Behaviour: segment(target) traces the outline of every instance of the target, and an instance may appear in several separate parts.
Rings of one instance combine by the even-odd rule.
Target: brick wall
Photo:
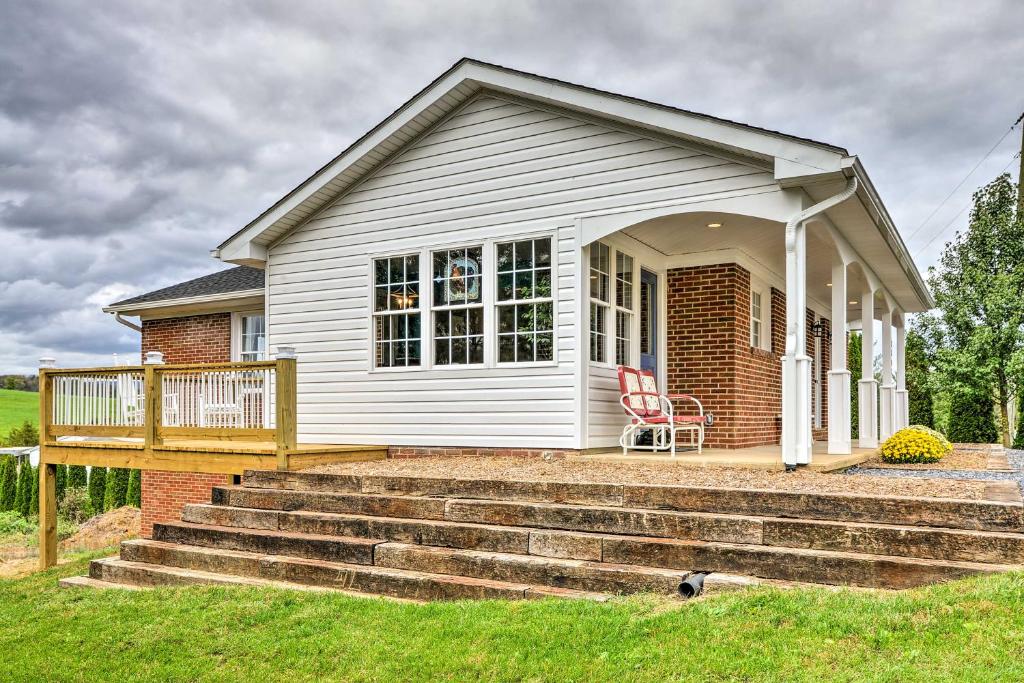
[[[785,295],[776,289],[771,289],[771,341],[769,351],[750,346],[750,273],[736,264],[670,269],[667,278],[668,315],[667,326],[667,347],[668,391],[672,393],[691,393],[701,400],[706,410],[715,414],[716,424],[708,429],[705,444],[710,447],[738,448],[779,443],[781,435],[781,362],[785,341]],[[822,357],[823,397],[827,394],[828,345],[824,344]],[[813,356],[813,338],[809,336],[808,349]],[[808,317],[813,323],[813,313],[808,310]]]
[[[141,536],[151,538],[153,523],[179,520],[183,506],[190,503],[209,503],[211,499],[211,490],[213,486],[219,486],[232,483],[231,475],[222,475],[158,471],[143,471],[142,476],[142,507]]]
[[[186,363],[227,362],[231,360],[231,313],[216,313],[212,314],[154,320],[146,320],[142,322],[142,352],[158,351],[163,352],[165,363]]]
[[[162,351],[166,363],[198,363],[231,361],[231,313],[216,313],[185,317],[143,321],[141,352]],[[142,536],[150,537],[154,522],[179,520],[184,505],[190,503],[209,502],[212,486],[230,483],[231,478],[225,475],[156,471],[143,471],[142,476]]]

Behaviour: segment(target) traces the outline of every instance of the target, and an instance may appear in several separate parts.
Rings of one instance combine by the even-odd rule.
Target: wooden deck
[[[49,464],[94,465],[134,469],[225,474],[241,474],[246,470],[278,468],[278,448],[276,442],[197,439],[171,439],[148,446],[143,442],[124,439],[71,441],[67,440],[50,442],[42,450],[42,461]],[[288,468],[294,470],[327,464],[384,459],[387,454],[386,446],[325,444],[300,444],[287,452]]]

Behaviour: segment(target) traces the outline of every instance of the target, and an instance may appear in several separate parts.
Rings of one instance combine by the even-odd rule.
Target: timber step
[[[247,471],[241,484],[246,488],[332,494],[361,494],[369,496],[407,496],[424,499],[469,499],[552,503],[765,516],[775,517],[877,523],[902,523],[907,525],[1002,531],[1024,531],[1024,505],[1018,496],[1013,500],[965,500],[937,498],[663,485],[438,478],[407,476],[353,475],[301,472]],[[420,517],[428,514],[404,515]]]
[[[425,545],[597,561],[603,560],[605,539],[625,535],[620,527],[615,534],[524,526],[507,526],[487,523],[386,517],[354,514],[267,510],[193,503],[183,509],[183,521],[197,524],[357,538],[377,539]],[[743,534],[736,542],[772,546],[942,560],[1004,564],[1024,564],[1024,534],[906,526],[773,518],[745,518],[760,527],[754,535]],[[728,541],[729,537],[720,536],[711,540]]]
[[[407,520],[326,513],[278,512],[278,522],[293,529],[309,526],[322,533],[328,527],[346,535],[338,537],[350,541],[350,535],[365,534],[394,541],[373,541],[373,565],[478,578],[617,593],[652,592],[672,594],[690,572],[718,572],[789,581],[894,588],[906,588],[970,575],[1010,569],[1005,563],[928,559],[813,548],[798,548],[739,542],[725,542],[459,524],[428,520]],[[232,540],[231,526],[158,525],[157,539],[167,540],[162,529],[188,528],[194,532],[187,540],[194,545],[273,552],[274,545],[253,544],[246,538],[247,530],[239,529],[239,540]],[[184,515],[189,519],[203,518],[211,511],[218,522],[226,522],[237,511],[243,523],[249,511],[211,506],[189,506]],[[305,558],[329,559],[316,554],[311,543]],[[304,536],[292,530],[286,532],[295,543]],[[257,538],[272,537],[273,531],[261,530]],[[320,533],[309,538],[331,538]]]
[[[141,539],[122,543],[121,559],[94,560],[90,568],[90,575],[98,580],[123,582],[138,585],[178,585],[192,583],[215,583],[252,585],[301,586],[381,595],[417,600],[488,599],[525,599],[555,597],[602,600],[607,597],[594,592],[450,575],[382,566],[368,566],[211,548]]]

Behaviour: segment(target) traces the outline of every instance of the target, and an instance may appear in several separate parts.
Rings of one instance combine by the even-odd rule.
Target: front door
[[[641,268],[640,277],[640,363],[641,369],[649,371],[657,375],[657,300],[657,275]]]

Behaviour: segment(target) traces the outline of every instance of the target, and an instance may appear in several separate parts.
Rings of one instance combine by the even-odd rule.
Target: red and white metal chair
[[[631,421],[624,428],[619,441],[625,455],[628,449],[641,450],[669,450],[674,457],[676,449],[676,433],[687,430],[690,434],[690,445],[696,447],[698,453],[702,452],[705,428],[713,419],[710,413],[706,414],[700,400],[688,394],[662,394],[658,392],[656,380],[653,373],[626,366],[618,366],[618,373],[621,395],[620,401]],[[674,400],[691,400],[696,406],[696,414],[677,414],[673,405]],[[648,429],[652,434],[652,446],[637,445],[637,435]]]

